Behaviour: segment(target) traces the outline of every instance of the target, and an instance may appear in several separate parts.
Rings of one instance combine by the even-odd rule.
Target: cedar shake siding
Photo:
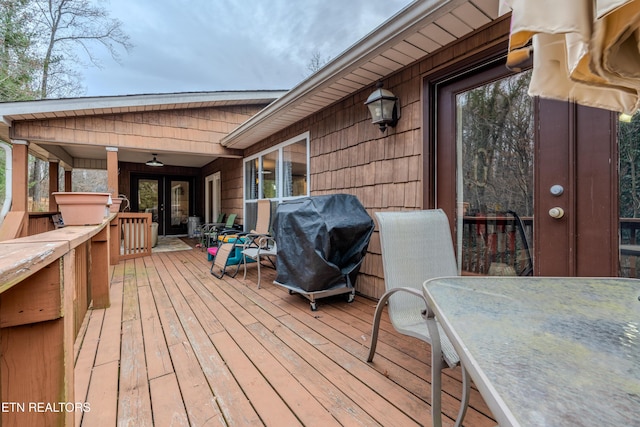
[[[219,141],[232,130],[258,112],[263,106],[257,106],[237,106],[128,113],[106,115],[73,117],[18,122],[13,125],[11,138],[36,142],[45,141],[56,144],[70,145],[75,144],[133,148],[143,150],[156,150],[159,145],[167,151],[201,153],[219,155],[242,154],[236,150],[229,150],[220,146]]]
[[[423,129],[424,115],[423,89],[430,76],[456,64],[471,61],[487,50],[494,52],[498,49],[506,50],[506,42],[509,31],[509,19],[501,19],[455,44],[405,68],[401,71],[384,79],[385,87],[399,97],[401,104],[401,118],[395,128],[390,128],[384,133],[372,124],[365,102],[374,87],[368,87],[260,142],[245,150],[243,156],[248,157],[308,131],[310,135],[310,190],[312,195],[343,193],[356,195],[373,218],[375,211],[394,210],[411,210],[431,207],[431,201],[422,199],[428,192],[424,187],[425,164],[431,160],[424,158],[423,151],[429,143],[430,132]],[[363,295],[378,298],[385,292],[379,236],[377,230],[373,235],[356,284],[356,290]],[[207,175],[221,169],[223,186],[223,212],[237,207],[241,213],[243,161],[226,159],[213,162],[207,169]]]

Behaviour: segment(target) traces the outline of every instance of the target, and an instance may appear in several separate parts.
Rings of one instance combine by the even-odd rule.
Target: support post
[[[107,177],[108,191],[111,192],[112,197],[118,197],[119,192],[118,183],[118,147],[106,147],[107,153]]]
[[[66,170],[65,168],[64,177],[64,191],[69,192],[73,191],[72,190],[72,171],[70,170]]]
[[[52,193],[59,191],[59,186],[58,173],[59,163],[56,161],[50,161],[49,164],[49,212],[58,212],[58,206]]]
[[[13,174],[12,178],[12,202],[11,211],[19,211],[28,212],[28,142],[20,140],[12,140],[12,146],[12,170]]]
[[[15,224],[11,227],[16,230],[14,235],[9,238],[23,237],[28,235],[28,142],[24,140],[12,140],[12,197],[11,212],[15,213],[6,217],[5,222],[11,215],[11,221],[15,222],[17,220],[20,224]]]

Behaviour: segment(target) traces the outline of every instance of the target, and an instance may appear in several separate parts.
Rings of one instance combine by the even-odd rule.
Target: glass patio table
[[[460,355],[462,362],[501,427],[512,426],[560,427],[565,426],[640,426],[640,280],[616,278],[481,277],[452,277],[433,279],[424,283],[424,293],[433,311],[427,314],[432,322],[434,315]]]

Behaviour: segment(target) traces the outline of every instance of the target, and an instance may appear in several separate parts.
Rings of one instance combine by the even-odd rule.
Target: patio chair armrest
[[[266,235],[262,235],[256,238],[258,248],[258,252],[263,251],[273,253],[277,252],[275,239],[273,237]]]
[[[275,246],[275,239],[269,234],[249,232],[244,234],[245,240],[245,247],[256,247],[269,249],[270,247]]]
[[[384,293],[378,302],[378,304],[382,304],[386,303],[389,298],[394,294],[398,292],[406,292],[414,295],[418,297],[424,301],[427,306],[427,302],[422,292],[414,288],[408,287],[397,287],[389,290]]]
[[[219,231],[218,230],[218,235],[221,236],[229,235],[233,234],[234,235],[243,236],[247,234],[248,233],[241,231],[243,230],[231,229],[224,229]]]

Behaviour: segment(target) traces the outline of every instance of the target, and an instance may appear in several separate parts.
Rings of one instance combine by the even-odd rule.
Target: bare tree
[[[77,52],[82,52],[92,66],[101,67],[100,63],[93,51],[93,45],[98,44],[107,49],[113,59],[119,62],[119,49],[123,47],[127,52],[133,47],[128,36],[121,30],[121,21],[109,17],[109,13],[104,8],[94,4],[89,0],[33,0],[35,9],[35,31],[42,42],[43,60],[39,92],[42,99],[53,95],[64,96],[77,93],[80,89],[80,78],[74,66],[80,62]]]
[[[463,157],[465,197],[471,202],[471,207],[485,213],[492,211],[499,207],[503,211],[512,210],[524,215],[532,215],[533,187],[533,105],[526,91],[531,73],[525,72],[471,90],[459,96],[463,120]]]
[[[313,52],[308,64],[307,65],[307,70],[309,71],[309,75],[313,74],[320,70],[325,64],[329,62],[330,58],[323,58],[320,52],[316,50]]]

